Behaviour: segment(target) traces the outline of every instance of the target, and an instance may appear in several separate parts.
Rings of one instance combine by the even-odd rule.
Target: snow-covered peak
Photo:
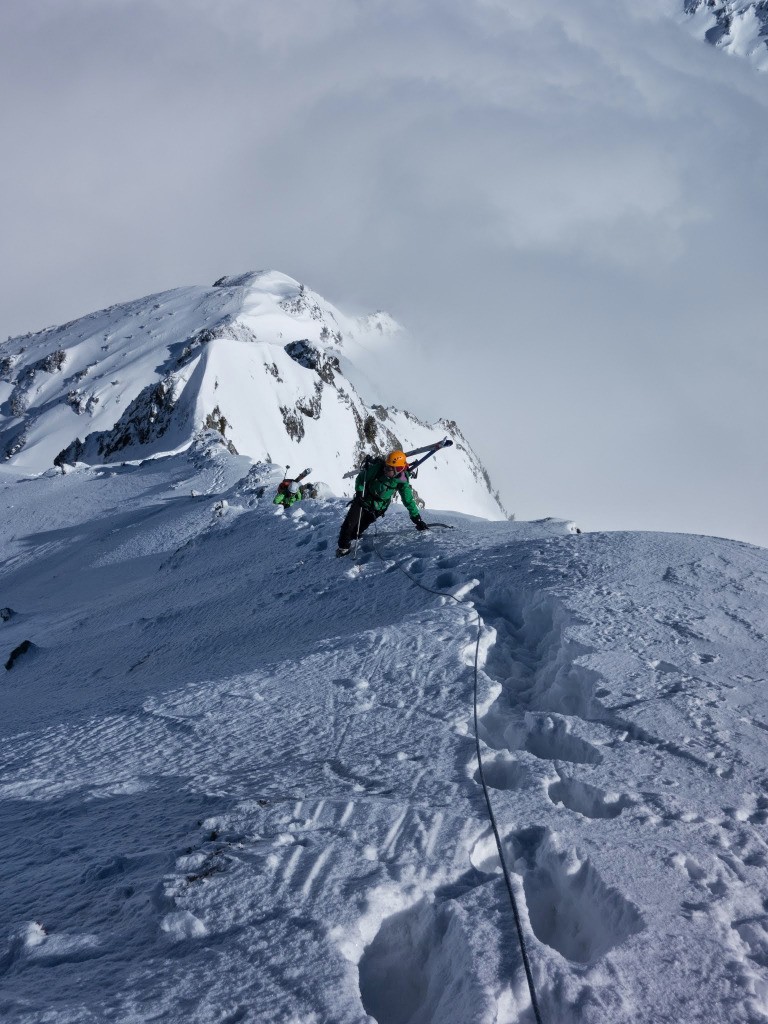
[[[768,4],[763,0],[685,0],[684,9],[690,17],[692,26],[696,35],[732,54],[748,58],[759,70],[768,70]]]
[[[425,467],[419,485],[428,504],[491,518],[504,517],[484,470],[456,425],[447,419],[430,426],[411,413],[393,408],[379,392],[381,381],[371,381],[370,358],[380,358],[400,328],[382,311],[366,317],[348,316],[317,293],[285,274],[270,269],[218,279],[213,286],[180,288],[102,310],[68,324],[0,344],[0,452],[7,461],[28,472],[41,472],[53,465],[137,460],[183,450],[205,429],[217,429],[231,449],[257,460],[312,470],[337,495],[350,492],[350,475],[367,453],[377,455],[392,447],[416,448],[447,434],[455,443],[449,463],[444,456]]]
[[[367,336],[376,334],[380,338],[397,333],[402,328],[390,315],[382,311],[359,317],[348,316],[317,293],[291,277],[276,270],[260,270],[218,279],[213,286],[228,295],[234,308],[234,318],[257,333],[260,340],[275,342],[283,339],[286,328],[286,317],[290,318],[294,326],[300,325],[308,339],[325,348],[343,349],[357,342],[364,342]]]
[[[265,269],[266,270],[250,271],[237,275],[225,275],[215,281],[213,286],[224,288],[243,287],[249,290],[254,289],[275,292],[281,290],[287,294],[299,289],[299,282],[289,276],[273,270]]]

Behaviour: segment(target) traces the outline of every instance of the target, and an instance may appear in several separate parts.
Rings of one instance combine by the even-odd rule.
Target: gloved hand
[[[420,516],[412,517],[411,516],[411,520],[418,531],[424,531],[429,529],[429,526],[422,520]]]

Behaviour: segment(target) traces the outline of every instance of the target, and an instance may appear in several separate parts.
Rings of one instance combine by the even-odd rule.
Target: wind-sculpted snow
[[[477,695],[483,764],[546,1024],[756,1023],[768,1014],[768,797],[766,793],[768,552],[726,540],[661,534],[576,534],[566,522],[509,523],[424,511],[455,529],[416,534],[402,508],[393,507],[346,560],[332,557],[344,501],[303,501],[287,513],[270,502],[281,469],[233,455],[211,433],[184,453],[143,463],[88,468],[19,481],[1,474],[0,585],[2,661],[26,639],[35,646],[3,676],[0,896],[0,1019],[11,1024],[127,1021],[382,1024],[531,1024],[532,1014],[514,922],[482,796],[472,724],[477,613],[482,617]]]

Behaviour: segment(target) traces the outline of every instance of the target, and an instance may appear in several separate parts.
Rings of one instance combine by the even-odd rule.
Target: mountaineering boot
[[[342,557],[348,554],[351,549],[347,547],[343,547],[339,546],[336,551],[336,557]]]

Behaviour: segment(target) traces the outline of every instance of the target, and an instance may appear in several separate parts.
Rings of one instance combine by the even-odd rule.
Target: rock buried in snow
[[[29,639],[25,640],[13,650],[5,664],[6,670],[10,671],[17,659],[31,650],[36,649],[34,644]]]
[[[8,621],[16,614],[12,608],[8,607],[0,608],[0,619],[4,622]]]
[[[176,940],[200,937],[207,934],[207,928],[201,920],[188,911],[175,911],[165,915],[160,926],[162,930]]]

